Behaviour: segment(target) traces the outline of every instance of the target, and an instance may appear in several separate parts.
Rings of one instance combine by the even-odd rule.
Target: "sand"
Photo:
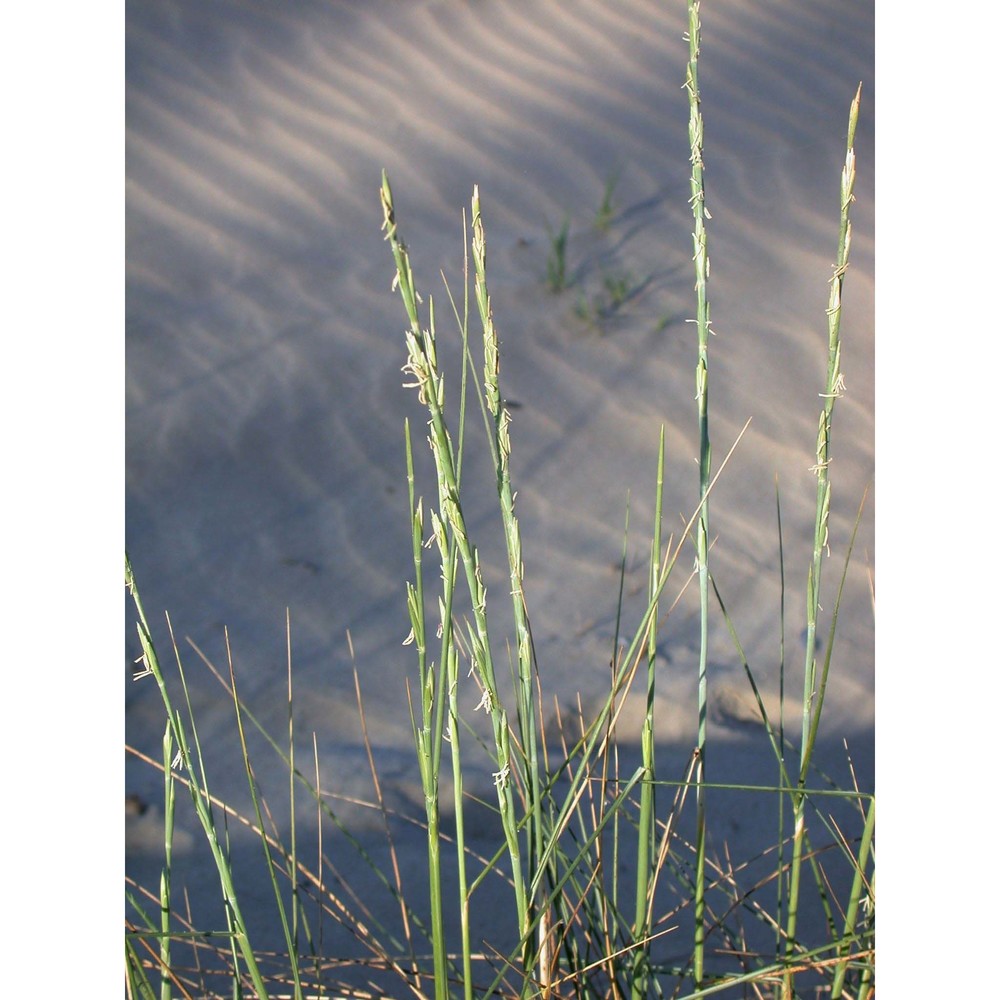
[[[386,168],[422,295],[435,298],[451,403],[458,399],[457,338],[440,271],[457,295],[462,283],[462,216],[478,183],[487,233],[490,290],[503,353],[501,390],[512,403],[512,470],[523,539],[527,594],[546,703],[595,705],[607,688],[627,510],[624,633],[643,613],[658,433],[666,428],[665,529],[677,532],[697,500],[694,310],[683,7],[641,0],[330,2],[131,2],[127,4],[126,542],[161,651],[170,648],[163,612],[170,612],[213,759],[213,790],[246,802],[225,699],[187,640],[224,668],[226,626],[242,697],[276,733],[286,727],[286,616],[290,617],[297,732],[307,750],[315,733],[325,788],[371,797],[353,697],[356,666],[389,802],[418,814],[421,804],[404,688],[415,672],[403,587],[412,576],[402,423],[414,426],[422,495],[434,498],[417,395],[403,386],[405,312],[391,286],[394,268],[380,229],[379,176]],[[705,6],[701,65],[712,300],[711,432],[716,465],[751,420],[712,498],[713,570],[756,677],[771,705],[778,697],[780,574],[774,486],[779,485],[784,549],[788,714],[795,719],[801,699],[805,582],[815,508],[814,443],[825,370],[827,284],[836,251],[839,183],[849,103],[862,81],[852,247],[842,326],[846,393],[836,406],[831,474],[834,486],[824,605],[828,615],[859,504],[869,490],[846,583],[826,712],[823,765],[846,781],[845,738],[863,788],[874,784],[874,5],[869,2],[715,2]],[[747,682],[721,618],[715,618],[709,655],[716,776],[765,774],[769,752],[751,713]],[[690,592],[661,629],[657,735],[676,763],[695,745],[698,600]],[[502,539],[479,419],[469,421],[466,512],[482,556],[498,634],[510,635]],[[125,790],[149,806],[127,815],[127,870],[147,879],[158,867],[158,775],[130,757]],[[135,748],[156,756],[163,731],[155,684],[127,680],[138,649],[126,607],[126,737]],[[749,849],[772,833],[768,811],[721,805],[717,831]],[[545,284],[552,236],[567,221],[570,288],[556,295]],[[179,850],[198,871],[197,826],[182,816]],[[593,222],[612,178],[614,214],[606,231]],[[280,768],[262,755],[257,774],[281,795]],[[364,810],[345,809],[347,820],[368,831]],[[616,281],[630,292],[618,307],[608,305]]]

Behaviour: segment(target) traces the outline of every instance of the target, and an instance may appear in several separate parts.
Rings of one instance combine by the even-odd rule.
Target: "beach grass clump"
[[[360,684],[355,686],[380,844],[354,830],[321,780],[317,750],[307,766],[296,757],[290,628],[287,670],[287,733],[270,735],[241,697],[227,635],[224,670],[193,648],[230,703],[250,807],[235,809],[213,792],[181,651],[167,619],[173,669],[162,662],[128,556],[124,568],[143,654],[137,679],[158,685],[164,715],[162,753],[156,760],[129,749],[163,776],[163,872],[157,886],[128,885],[125,941],[127,994],[149,1000],[188,996],[321,997],[700,997],[709,995],[871,997],[874,992],[874,798],[857,787],[837,788],[817,770],[814,757],[835,642],[840,597],[854,539],[848,547],[825,638],[818,635],[822,565],[829,556],[830,467],[834,406],[845,387],[840,365],[840,311],[849,256],[859,90],[850,109],[837,253],[828,311],[828,362],[816,448],[817,495],[813,553],[806,575],[806,652],[802,723],[794,741],[782,715],[772,719],[710,566],[709,503],[742,431],[713,470],[708,398],[710,317],[704,167],[704,124],[698,80],[701,11],[690,0],[687,72],[697,340],[694,374],[699,459],[697,503],[679,532],[664,541],[661,520],[666,461],[661,429],[655,474],[647,588],[636,628],[624,632],[624,588],[618,588],[618,626],[607,698],[593,711],[556,709],[555,720],[543,717],[545,668],[536,658],[515,489],[513,423],[501,381],[501,340],[489,290],[486,227],[478,186],[473,188],[466,231],[466,285],[459,297],[445,284],[448,321],[458,327],[462,376],[457,394],[446,391],[436,299],[421,295],[388,176],[380,179],[382,222],[405,315],[406,382],[424,412],[431,465],[417,461],[410,425],[403,427],[413,573],[405,588],[414,669],[399,691],[408,701],[423,814],[400,817],[386,803],[367,730]],[[776,777],[772,786],[721,786],[710,783],[708,644],[710,622],[729,630],[772,755]],[[669,617],[667,584],[698,587],[697,742],[677,759],[656,745],[657,640]],[[487,594],[480,551],[467,512],[463,475],[471,415],[479,419],[496,489],[496,531],[506,554],[507,585]],[[208,925],[179,904],[173,843],[179,796],[189,799],[214,864],[222,917]],[[734,859],[709,850],[713,796],[734,793],[764,798],[775,806],[774,847],[760,856]],[[251,830],[282,945],[276,954],[254,945],[234,861],[231,826]],[[275,823],[273,801],[257,780],[251,735],[282,760],[289,826]],[[400,865],[399,837],[419,830],[425,861],[416,890]],[[302,847],[294,819],[302,798],[315,807],[317,844]],[[627,729],[622,708],[633,691],[645,707],[637,732]],[[564,283],[566,225],[548,276]],[[609,183],[601,216],[610,222],[613,185]],[[485,770],[493,777],[484,789],[471,778]],[[696,568],[677,577],[693,549]],[[468,823],[474,809],[478,831],[474,847]],[[620,752],[625,745],[638,747],[637,761]],[[484,824],[493,848],[482,851]]]

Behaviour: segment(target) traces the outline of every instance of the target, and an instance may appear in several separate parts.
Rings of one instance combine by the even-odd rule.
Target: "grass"
[[[557,231],[549,231],[550,247],[546,265],[548,288],[555,293],[559,293],[574,284],[574,279],[567,273],[567,254],[570,224],[568,216]]]
[[[701,989],[705,981],[705,942],[707,923],[705,908],[706,806],[706,777],[708,701],[708,647],[710,612],[709,583],[709,508],[708,497],[711,474],[711,450],[708,415],[708,369],[710,322],[710,308],[707,291],[708,267],[703,148],[704,124],[700,106],[701,100],[698,84],[698,64],[700,52],[700,4],[692,1],[689,5],[689,59],[685,86],[689,99],[689,143],[691,151],[691,203],[694,226],[693,238],[698,349],[695,373],[696,399],[698,408],[700,509],[695,539],[700,608],[700,646],[698,672],[698,728],[696,804],[697,815],[696,846],[697,862],[693,889],[694,923],[693,979],[696,989]]]
[[[619,165],[609,175],[606,181],[601,202],[594,219],[594,228],[600,232],[605,232],[609,229],[616,214],[614,202],[614,195],[622,174],[623,167]]]
[[[434,478],[421,482],[409,426],[404,427],[413,571],[406,588],[414,669],[407,685],[415,761],[424,803],[421,816],[399,816],[386,803],[357,684],[357,701],[380,836],[360,838],[321,785],[318,752],[306,766],[297,758],[290,625],[287,688],[288,728],[279,738],[266,731],[240,696],[227,634],[227,664],[221,669],[193,647],[229,702],[249,799],[239,808],[214,795],[179,645],[167,618],[172,667],[161,660],[129,558],[124,568],[143,654],[138,679],[158,686],[163,709],[162,755],[156,760],[127,748],[163,776],[163,872],[157,886],[128,885],[125,945],[127,995],[134,997],[285,996],[545,997],[872,996],[874,989],[874,799],[855,787],[836,788],[816,769],[814,757],[836,636],[840,590],[828,598],[832,624],[822,644],[818,630],[822,569],[827,557],[834,408],[844,384],[840,370],[840,309],[848,264],[858,94],[851,105],[836,256],[828,315],[828,364],[816,448],[817,497],[813,552],[806,574],[806,652],[801,725],[792,741],[783,714],[771,719],[710,565],[709,509],[714,488],[740,438],[713,469],[708,400],[710,316],[702,111],[698,82],[700,10],[691,0],[688,23],[691,172],[697,348],[694,377],[699,455],[699,501],[678,534],[664,541],[661,527],[665,461],[661,431],[649,539],[649,583],[638,627],[622,636],[625,554],[618,599],[619,625],[607,698],[596,712],[558,710],[554,727],[543,718],[545,667],[536,661],[512,468],[511,420],[500,383],[500,339],[489,290],[486,230],[478,188],[472,190],[464,287],[457,298],[446,283],[446,312],[461,334],[462,379],[456,402],[446,406],[435,299],[420,294],[387,176],[380,185],[383,225],[407,322],[405,380],[425,410]],[[774,758],[775,782],[764,786],[712,785],[708,768],[708,639],[710,622],[726,625]],[[665,588],[695,586],[699,594],[698,740],[685,759],[671,759],[656,744],[657,638],[669,613]],[[470,417],[482,423],[481,447],[490,455],[510,586],[498,599],[486,594],[478,546],[464,512],[463,472]],[[221,919],[205,924],[175,898],[174,825],[179,795],[190,800],[217,875]],[[774,805],[774,844],[759,857],[733,859],[708,849],[713,797],[736,794]],[[260,848],[254,907],[266,886],[283,946],[276,955],[255,946],[244,904],[245,864],[236,861],[230,825],[250,828]],[[282,831],[253,765],[258,745],[283,761],[290,828]],[[420,891],[404,878],[400,839],[418,829],[423,842]],[[302,849],[293,817],[303,797],[315,807],[318,843]],[[554,244],[548,279],[565,282],[566,223]],[[633,689],[646,707],[638,732],[625,729],[623,708]],[[475,851],[468,824],[473,813],[492,833],[492,854]],[[467,779],[485,765],[494,778],[488,799]],[[610,225],[615,177],[597,217]],[[695,571],[679,568],[694,550]],[[840,588],[852,553],[843,554]]]
[[[606,179],[599,206],[594,213],[590,232],[598,238],[589,242],[586,251],[570,254],[570,233],[573,223],[572,215],[567,212],[559,229],[547,228],[549,250],[546,262],[546,287],[556,296],[571,288],[575,290],[572,313],[588,330],[603,335],[612,328],[638,320],[648,322],[648,316],[640,317],[635,307],[654,291],[662,272],[644,270],[635,274],[628,253],[628,245],[636,229],[622,224],[624,217],[615,206],[615,196],[623,170],[618,166]],[[660,314],[658,332],[670,323],[670,316]],[[577,227],[585,233],[588,226]]]

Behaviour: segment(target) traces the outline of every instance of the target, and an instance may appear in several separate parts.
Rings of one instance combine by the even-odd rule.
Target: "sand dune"
[[[273,726],[284,724],[285,608],[290,609],[295,680],[303,699],[300,732],[317,731],[331,776],[358,775],[349,630],[376,741],[403,799],[418,780],[403,767],[410,738],[403,680],[413,672],[403,585],[411,572],[402,426],[408,416],[427,472],[417,395],[402,388],[404,311],[390,287],[394,269],[380,230],[379,176],[387,168],[423,297],[435,296],[452,400],[458,397],[457,341],[439,271],[461,288],[463,211],[478,183],[487,227],[491,296],[503,346],[502,392],[513,402],[513,465],[538,661],[549,698],[595,700],[607,686],[627,498],[631,506],[625,626],[642,615],[658,428],[667,427],[667,528],[677,530],[697,498],[693,302],[682,7],[645,0],[295,2],[129,0],[127,27],[127,541],[147,609],[222,665],[227,625],[243,694]],[[788,665],[799,677],[806,567],[815,504],[814,443],[825,364],[827,286],[837,242],[838,189],[849,103],[863,80],[852,259],[843,319],[845,395],[835,413],[830,587],[836,582],[859,502],[874,477],[873,3],[714,2],[705,6],[702,56],[713,329],[711,372],[712,439],[718,464],[749,417],[753,421],[713,498],[714,570],[752,664],[771,697],[777,686],[779,582],[774,477],[780,484],[787,578]],[[868,576],[873,557],[874,493],[869,496],[849,577],[829,701],[830,735],[858,741],[860,771],[871,781],[874,631]],[[692,739],[697,655],[694,597],[685,598],[663,630],[662,737],[684,747]],[[502,624],[505,570],[488,462],[469,450],[467,510]],[[711,725],[721,740],[747,740],[733,696],[744,676],[720,621],[712,638],[713,685],[726,696]],[[151,684],[126,686],[128,740],[155,755],[162,734]],[[544,285],[551,234],[569,220],[568,263],[575,286],[556,296]],[[614,279],[633,293],[611,316],[588,324],[578,312],[598,313]],[[157,775],[130,761],[127,790],[155,801]],[[614,220],[604,233],[592,225],[607,183],[617,174]],[[199,705],[213,713],[219,690],[197,681]],[[223,781],[241,776],[219,751]],[[138,655],[130,624],[125,653]]]

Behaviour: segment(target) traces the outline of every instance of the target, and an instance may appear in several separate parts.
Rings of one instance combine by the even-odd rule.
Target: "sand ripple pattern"
[[[482,0],[257,3],[244,0],[128,0],[127,9],[127,534],[148,610],[168,608],[178,629],[221,658],[221,623],[229,625],[246,695],[266,703],[283,684],[285,607],[290,607],[299,680],[350,692],[348,629],[369,691],[400,691],[409,667],[403,583],[410,574],[402,439],[403,417],[423,426],[415,397],[401,389],[403,315],[390,289],[392,265],[379,229],[378,172],[388,169],[421,289],[446,303],[438,271],[460,285],[462,212],[476,182],[483,193],[495,314],[505,350],[503,390],[514,401],[513,457],[534,626],[551,693],[595,695],[605,685],[627,492],[631,491],[630,587],[641,594],[659,425],[668,426],[668,523],[675,528],[696,497],[693,314],[682,11],[654,0]],[[715,452],[720,458],[748,416],[755,422],[715,501],[716,565],[728,602],[765,677],[776,659],[777,547],[774,525],[774,475],[780,476],[793,617],[802,583],[816,487],[810,473],[824,363],[826,285],[836,248],[837,195],[849,101],[864,79],[854,246],[844,319],[846,396],[837,412],[833,544],[842,548],[863,488],[873,479],[873,3],[714,2],[706,7],[702,57],[714,328],[711,393]],[[829,695],[831,710],[867,726],[873,655],[870,626],[860,625],[844,650],[846,684]],[[503,595],[503,574],[489,470],[470,458],[470,524],[481,533],[491,594]],[[570,221],[569,259],[576,286],[558,297],[544,287],[549,232]],[[597,330],[576,315],[597,305],[606,278],[627,278],[636,294]],[[690,615],[682,609],[672,627],[677,696],[686,698]],[[151,692],[129,687],[131,739],[155,753],[160,735],[140,732]],[[606,233],[592,227],[606,182],[617,172],[616,217]],[[850,613],[870,620],[863,556],[846,598]],[[386,744],[408,744],[406,710],[382,723]],[[730,662],[727,638],[718,636],[718,662]],[[858,551],[872,548],[870,515]]]

